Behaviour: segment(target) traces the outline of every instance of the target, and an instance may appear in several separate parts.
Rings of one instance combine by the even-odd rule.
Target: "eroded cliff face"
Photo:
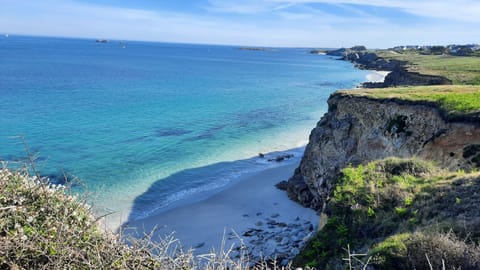
[[[340,92],[332,95],[328,101],[329,110],[318,123],[311,133],[309,143],[306,148],[304,156],[294,175],[285,186],[290,198],[305,206],[320,210],[332,187],[334,179],[338,172],[349,164],[356,165],[378,159],[389,157],[416,157],[436,161],[442,166],[452,170],[464,169],[468,170],[474,167],[480,167],[480,121],[475,118],[468,118],[449,120],[432,104],[408,102],[403,102],[396,100],[378,100],[367,97],[352,95],[347,92]]]

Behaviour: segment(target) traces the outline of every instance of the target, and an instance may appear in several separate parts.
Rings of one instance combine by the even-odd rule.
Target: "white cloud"
[[[313,8],[307,4],[314,1],[300,0],[267,0],[259,1],[210,0],[209,12],[195,15],[184,13],[180,10],[171,12],[116,7],[83,3],[71,0],[45,0],[39,1],[17,0],[0,0],[0,32],[41,35],[161,41],[196,43],[278,46],[336,47],[364,44],[370,47],[387,47],[403,44],[435,44],[480,42],[480,35],[476,30],[479,25],[463,24],[457,20],[453,22],[417,25],[413,27],[402,27],[401,24],[365,13],[346,3],[365,4],[366,0],[327,0],[315,2],[326,2],[337,5],[350,16],[342,16]],[[408,5],[393,1],[372,0],[367,2],[372,5],[385,6],[407,9]],[[223,12],[235,12],[238,16],[229,16]],[[429,0],[423,4],[428,5],[433,3]]]
[[[404,0],[400,1],[390,0],[263,0],[267,2],[298,4],[318,3],[337,4],[348,4],[379,7],[392,8],[398,9],[412,14],[424,17],[435,18],[448,19],[460,21],[475,22],[480,22],[480,2],[476,0],[455,0],[449,1],[427,0]]]
[[[267,12],[284,8],[290,6],[290,3],[278,3],[266,1],[250,0],[244,0],[240,1],[236,0],[208,0],[209,5],[204,8],[210,12],[227,13],[252,14]]]

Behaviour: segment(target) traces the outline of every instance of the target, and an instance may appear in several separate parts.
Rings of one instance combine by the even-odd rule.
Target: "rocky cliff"
[[[403,66],[399,66],[387,75],[383,83],[373,83],[367,82],[362,85],[366,88],[377,88],[401,86],[409,85],[409,86],[432,85],[449,85],[453,83],[444,77],[438,76],[427,75],[414,72],[410,72],[406,70]]]
[[[379,88],[397,86],[441,85],[449,85],[453,83],[449,80],[440,76],[427,75],[409,71],[404,67],[408,62],[396,60],[387,60],[377,56],[375,53],[366,51],[362,51],[358,52],[354,52],[346,53],[342,58],[342,60],[350,61],[356,64],[358,68],[365,69],[374,70],[391,71],[385,78],[384,82],[376,83],[367,82],[362,85],[366,88]]]
[[[408,102],[392,99],[376,99],[366,96],[356,95],[354,90],[334,93],[328,101],[329,110],[321,119],[311,133],[310,138],[300,165],[296,170],[293,177],[283,184],[290,198],[304,205],[318,210],[322,209],[323,203],[330,193],[334,179],[339,170],[351,164],[355,165],[387,157],[417,157],[438,162],[441,166],[454,170],[464,169],[469,170],[475,167],[480,167],[480,122],[477,117],[450,118],[439,110],[434,104],[422,102]]]
[[[449,80],[440,76],[427,75],[409,71],[404,67],[408,62],[392,59],[388,60],[378,56],[375,52],[367,51],[364,46],[356,46],[354,47],[345,49],[345,48],[327,52],[328,55],[336,56],[340,56],[340,59],[355,63],[358,68],[372,70],[391,71],[385,78],[384,82],[380,82],[373,83],[369,82],[362,84],[366,88],[379,88],[397,86],[404,86],[409,85],[413,86],[420,85],[448,85],[453,83]]]

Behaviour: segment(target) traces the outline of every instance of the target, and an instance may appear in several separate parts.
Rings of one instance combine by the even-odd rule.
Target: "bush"
[[[331,196],[326,205],[326,212],[329,216],[325,227],[312,238],[304,250],[294,260],[299,266],[306,263],[318,265],[320,269],[331,267],[335,269],[342,266],[347,245],[358,253],[364,253],[371,249],[370,255],[375,257],[374,263],[375,269],[429,269],[425,254],[430,258],[436,269],[441,269],[438,264],[443,258],[449,269],[480,269],[478,263],[480,256],[478,245],[480,239],[480,173],[461,174],[449,173],[428,162],[415,159],[384,159],[355,167],[349,166],[343,169],[334,183]],[[453,233],[468,240],[472,243],[461,242]],[[452,231],[451,234],[440,234],[435,231]]]
[[[451,232],[447,233],[431,232],[415,232],[417,233],[395,235],[388,238],[374,247],[368,255],[374,258],[371,262],[372,266],[376,266],[380,269],[431,269],[430,264],[433,269],[462,269],[467,270],[480,269],[480,247],[473,243],[468,243],[460,239]]]
[[[0,168],[0,269],[151,269],[172,270],[179,269],[234,270],[259,269],[286,270],[291,269],[290,265],[281,267],[275,260],[267,260],[256,262],[249,261],[246,253],[235,259],[231,258],[232,249],[194,256],[192,250],[184,251],[179,243],[172,235],[161,238],[156,242],[152,240],[153,232],[140,239],[122,239],[122,235],[109,233],[100,229],[100,225],[91,213],[90,206],[76,196],[69,195],[69,190],[62,186],[48,184],[48,179],[30,175],[25,171],[13,171]]]
[[[160,262],[153,254],[148,245],[140,246],[136,244],[129,246],[122,244],[117,235],[110,235],[101,231],[88,205],[80,201],[74,196],[67,194],[62,186],[49,185],[46,180],[32,177],[25,173],[10,171],[6,169],[0,169],[0,243],[0,269],[99,269],[103,268],[120,269],[147,268],[151,269],[160,267]]]

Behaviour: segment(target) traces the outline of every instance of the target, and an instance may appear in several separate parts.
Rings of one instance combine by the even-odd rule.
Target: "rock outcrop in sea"
[[[409,102],[393,99],[375,99],[365,96],[355,95],[348,91],[335,92],[328,100],[329,110],[321,119],[311,133],[310,138],[300,165],[289,180],[281,185],[287,192],[289,197],[303,205],[321,211],[324,202],[328,197],[333,186],[333,182],[339,170],[351,164],[356,165],[388,157],[399,157],[403,158],[416,157],[434,161],[443,167],[453,170],[469,170],[475,167],[480,167],[480,162],[476,162],[471,158],[478,156],[480,161],[480,123],[478,116],[466,117],[450,117],[441,111],[433,104],[422,102]]]

